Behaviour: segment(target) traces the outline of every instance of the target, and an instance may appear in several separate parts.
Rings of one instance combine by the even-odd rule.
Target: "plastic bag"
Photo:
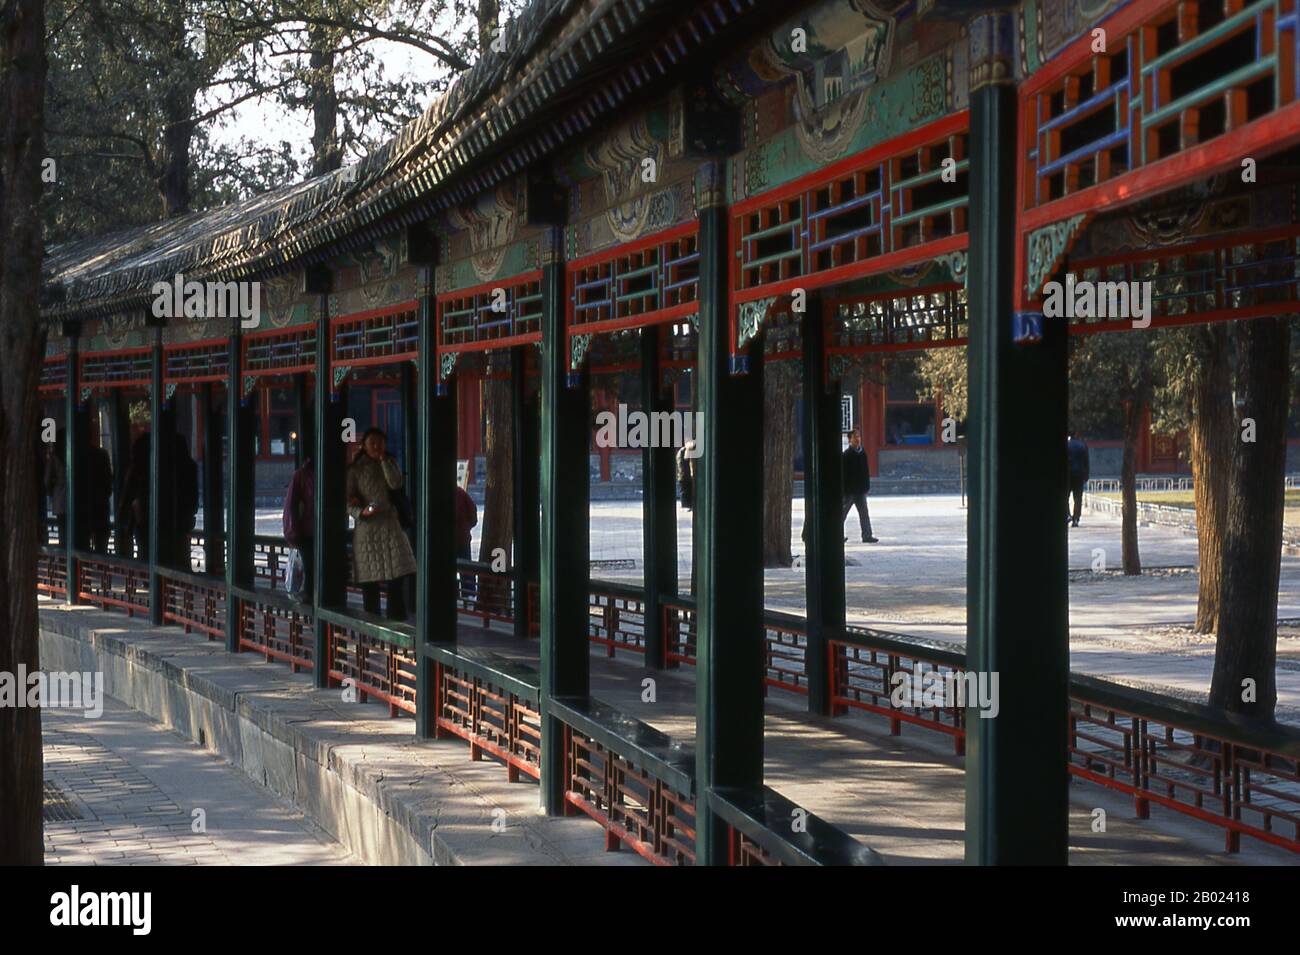
[[[291,595],[301,597],[305,584],[305,572],[304,565],[300,551],[296,548],[289,551],[285,580],[286,592]]]

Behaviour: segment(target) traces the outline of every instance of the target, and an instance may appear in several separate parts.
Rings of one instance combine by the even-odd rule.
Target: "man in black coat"
[[[1073,498],[1073,508],[1066,520],[1074,526],[1078,528],[1081,511],[1083,488],[1089,478],[1090,472],[1089,449],[1081,437],[1079,431],[1074,431],[1067,441],[1067,451],[1070,493]]]
[[[846,519],[851,508],[857,507],[863,542],[874,543],[879,540],[873,536],[866,496],[870,488],[869,462],[858,430],[854,430],[850,433],[849,446],[843,453],[842,461],[843,499],[842,520]]]

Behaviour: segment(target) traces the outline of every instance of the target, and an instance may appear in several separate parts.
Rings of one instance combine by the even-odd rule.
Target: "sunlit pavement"
[[[90,865],[170,865],[225,864],[310,865],[353,864],[355,860],[300,812],[284,804],[233,767],[116,700],[106,697],[103,715],[92,719],[70,710],[46,709],[42,712],[46,792],[45,855],[47,864]]]

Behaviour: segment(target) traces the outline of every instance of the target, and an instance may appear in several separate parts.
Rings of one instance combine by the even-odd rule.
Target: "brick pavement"
[[[79,818],[47,819],[45,827],[46,863],[71,865],[346,864],[353,861],[342,847],[331,840],[302,814],[285,805],[228,764],[206,753],[121,703],[107,698],[102,718],[91,719],[66,711],[47,709],[43,713],[47,818],[52,807]],[[204,831],[195,832],[195,810],[201,810]]]

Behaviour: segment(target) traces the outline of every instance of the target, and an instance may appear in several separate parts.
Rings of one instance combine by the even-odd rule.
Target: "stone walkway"
[[[414,719],[389,717],[386,706],[349,700],[341,689],[314,689],[311,677],[252,653],[229,654],[219,642],[88,607],[71,607],[41,599],[41,658],[47,670],[102,670],[105,689],[147,712],[146,717],[110,699],[100,720],[58,713],[45,725],[52,752],[64,761],[46,770],[85,818],[49,827],[53,849],[66,861],[183,861],[173,853],[178,838],[196,854],[216,850],[238,864],[365,861],[392,864],[436,861],[482,865],[649,865],[632,851],[606,852],[602,827],[585,816],[549,817],[539,813],[538,785],[528,778],[510,784],[503,768],[492,760],[470,761],[468,744],[458,738],[416,741]],[[208,832],[202,841],[184,842],[194,808],[206,808]],[[99,763],[121,774],[111,784],[92,778]],[[175,734],[151,718],[179,728]],[[149,858],[165,850],[167,860]]]
[[[42,712],[47,816],[45,827],[46,863],[72,865],[183,865],[208,864],[323,865],[354,864],[355,860],[300,812],[288,807],[227,763],[206,753],[118,701],[106,699],[103,715],[92,720],[65,710],[48,709]]]

